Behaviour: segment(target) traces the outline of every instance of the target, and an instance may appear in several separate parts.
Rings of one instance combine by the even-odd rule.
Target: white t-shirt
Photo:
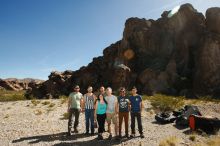
[[[108,104],[107,103],[107,108],[106,113],[114,113],[115,112],[115,108],[117,101],[117,97],[113,95],[109,96],[106,96],[105,99],[106,100]]]

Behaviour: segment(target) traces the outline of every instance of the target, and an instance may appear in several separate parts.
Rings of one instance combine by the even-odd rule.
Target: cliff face
[[[190,97],[201,95],[212,95],[219,96],[220,86],[220,8],[209,8],[206,13],[206,18],[189,4],[185,4],[180,7],[176,13],[172,11],[165,11],[158,20],[150,20],[135,18],[131,18],[126,21],[122,39],[114,44],[104,49],[103,56],[94,58],[92,62],[76,71],[66,71],[62,73],[56,72],[52,72],[48,80],[36,86],[33,86],[29,93],[41,98],[48,96],[56,97],[62,94],[68,94],[71,90],[72,86],[76,84],[80,85],[84,92],[89,84],[96,89],[102,85],[112,87],[115,91],[121,86],[129,87],[136,85],[141,93],[149,94],[158,93],[177,95],[184,95]]]

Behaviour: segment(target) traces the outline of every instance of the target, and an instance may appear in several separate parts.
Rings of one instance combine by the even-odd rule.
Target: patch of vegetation
[[[35,106],[36,106],[42,101],[34,99],[30,101],[32,102],[31,103]]]
[[[46,110],[47,112],[48,113],[54,110],[53,108],[49,108]]]
[[[59,96],[60,101],[61,99],[60,104],[63,104],[67,102],[68,100],[68,96],[61,95],[63,96]]]
[[[164,112],[168,111],[172,111],[176,109],[182,108],[184,105],[184,97],[177,97],[164,95],[160,94],[157,94],[153,96],[143,96],[143,100],[149,100],[151,103],[154,109],[161,111],[165,111]]]
[[[67,120],[69,118],[69,114],[70,113],[66,112],[61,116],[63,117],[59,119],[63,120]]]
[[[219,146],[220,144],[220,136],[219,136],[212,138],[208,139],[205,141],[201,143],[198,143],[191,146]]]
[[[220,99],[217,99],[210,96],[202,96],[204,97],[199,97],[197,100],[205,102],[213,102],[220,103]]]
[[[53,103],[50,103],[48,107],[51,108],[55,106],[57,104]]]
[[[166,139],[161,141],[159,144],[159,146],[177,146],[179,142],[179,139],[177,137],[173,136],[174,137],[170,137]]]
[[[196,140],[196,136],[194,135],[190,135],[189,138],[191,141],[195,141]]]
[[[10,101],[25,100],[26,99],[24,95],[25,91],[14,91],[4,90],[0,90],[0,102]]]
[[[35,112],[34,111],[35,115],[41,115],[43,112],[39,109],[38,108]]]
[[[50,103],[50,101],[45,101],[40,104],[44,105],[49,105]]]
[[[4,119],[9,118],[9,114],[6,114],[4,117]]]
[[[207,145],[210,146],[220,146],[220,137],[217,137],[213,138],[209,140],[208,139]]]

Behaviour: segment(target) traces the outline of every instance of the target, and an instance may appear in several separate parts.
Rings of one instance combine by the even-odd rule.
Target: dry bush
[[[36,106],[41,102],[38,100],[34,99],[30,101],[32,102],[31,103],[35,106]]]
[[[184,98],[182,97],[177,97],[164,95],[160,94],[157,94],[153,96],[143,96],[143,100],[149,100],[154,109],[162,111],[170,111],[181,108],[184,106]]]
[[[24,91],[14,91],[4,90],[0,90],[0,101],[10,101],[25,100],[26,99],[24,95]]]
[[[70,113],[66,112],[61,116],[63,117],[59,119],[63,120],[67,120],[69,118],[69,114]]]
[[[174,136],[172,137],[170,137],[166,139],[161,141],[159,144],[159,146],[177,146],[180,140],[176,137]]]
[[[43,113],[40,109],[36,109],[38,110],[35,110],[34,114],[35,112],[35,115],[41,115]]]
[[[46,105],[49,105],[50,103],[50,101],[45,101],[40,104]]]

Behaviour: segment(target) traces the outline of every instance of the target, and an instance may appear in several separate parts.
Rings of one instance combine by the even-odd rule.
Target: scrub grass
[[[36,109],[38,110],[35,110],[34,114],[35,112],[35,115],[41,115],[43,113],[40,109]]]
[[[163,111],[164,112],[168,111],[172,111],[176,109],[182,108],[183,107],[185,103],[184,101],[184,97],[178,97],[163,95],[161,94],[157,94],[153,96],[143,96],[143,100],[148,100],[152,103],[151,104],[155,110]]]
[[[35,106],[38,106],[36,105],[40,104],[41,101],[39,100],[34,99],[30,101],[32,102],[31,103]]]
[[[177,137],[173,136],[168,138],[164,140],[162,140],[159,144],[159,146],[178,146],[179,141],[180,141]]]
[[[25,100],[26,99],[24,95],[25,93],[25,91],[14,91],[4,90],[0,90],[0,102],[12,101]]]
[[[61,120],[67,120],[69,117],[69,113],[67,112],[65,112],[60,119]]]
[[[50,101],[45,101],[40,104],[44,105],[49,105],[50,103]]]

